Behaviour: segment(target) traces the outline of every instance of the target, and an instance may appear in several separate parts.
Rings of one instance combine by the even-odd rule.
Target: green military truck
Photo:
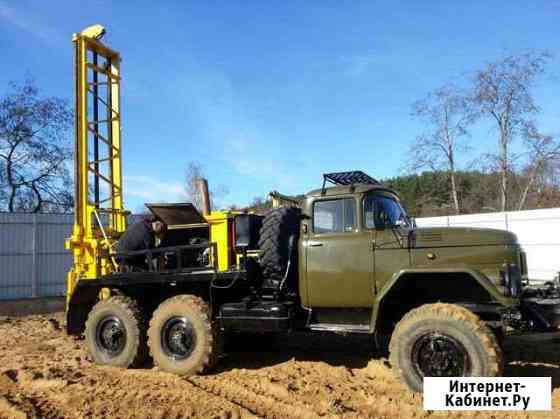
[[[187,204],[149,205],[154,215],[169,225],[168,242],[163,248],[151,250],[148,256],[158,260],[146,272],[116,271],[93,280],[79,280],[69,297],[67,326],[69,334],[84,334],[91,354],[96,362],[126,367],[142,364],[149,355],[161,369],[183,375],[206,371],[216,363],[223,339],[235,339],[241,332],[280,333],[302,330],[349,334],[360,333],[390,336],[390,362],[397,375],[414,391],[422,391],[423,376],[497,376],[502,372],[504,362],[501,344],[505,331],[553,331],[560,325],[560,302],[557,283],[539,289],[527,287],[525,255],[514,234],[498,230],[467,228],[417,228],[402,206],[398,194],[361,171],[325,174],[322,188],[310,192],[300,201],[270,210],[266,215],[230,212],[226,217],[227,234],[213,235],[210,221]],[[218,268],[216,260],[227,251],[227,267]]]

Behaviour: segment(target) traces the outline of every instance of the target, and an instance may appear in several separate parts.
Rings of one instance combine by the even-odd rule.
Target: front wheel
[[[214,365],[217,357],[217,332],[211,320],[210,308],[201,298],[191,295],[179,295],[163,301],[153,314],[148,332],[148,345],[155,364],[162,370],[180,375],[190,375],[207,371]]]
[[[494,376],[501,375],[503,365],[502,352],[494,334],[477,315],[463,307],[451,304],[437,303],[424,305],[408,312],[397,325],[393,333],[390,344],[390,361],[398,376],[412,391],[421,392],[423,388],[423,377]]]

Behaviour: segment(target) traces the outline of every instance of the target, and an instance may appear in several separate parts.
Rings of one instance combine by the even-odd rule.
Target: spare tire
[[[301,213],[300,208],[290,207],[281,207],[283,208],[273,209],[265,215],[260,232],[259,242],[261,267],[264,279],[263,288],[267,288],[278,289],[284,278],[290,258],[290,243],[292,243],[292,263],[290,271],[292,278],[297,269],[297,245],[299,237]]]

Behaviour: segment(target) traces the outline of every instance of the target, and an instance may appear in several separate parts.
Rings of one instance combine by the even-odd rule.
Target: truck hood
[[[418,228],[413,231],[411,235],[411,247],[432,247],[465,246],[472,246],[503,245],[518,244],[516,234],[504,230],[480,228],[448,227],[430,227],[428,228]]]

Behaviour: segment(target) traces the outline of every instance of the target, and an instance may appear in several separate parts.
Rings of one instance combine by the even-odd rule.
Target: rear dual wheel
[[[136,301],[126,296],[114,296],[97,303],[90,312],[86,322],[85,339],[90,353],[95,363],[125,368],[139,366],[147,359],[148,354],[146,340],[146,322]]]
[[[201,298],[191,295],[180,295],[164,300],[153,314],[148,331],[148,345],[155,364],[164,371],[182,375],[189,375],[205,372],[213,367],[217,358],[218,348],[217,329],[212,323],[210,310],[208,306]]]
[[[180,295],[165,300],[153,314],[147,334],[147,323],[136,301],[126,296],[114,296],[97,303],[90,312],[86,324],[85,338],[90,353],[95,363],[125,368],[138,366],[144,363],[148,356],[148,347],[155,363],[161,370],[181,375],[190,375],[207,371],[215,365],[218,353],[218,331],[212,321],[209,307],[201,298],[190,295]]]

